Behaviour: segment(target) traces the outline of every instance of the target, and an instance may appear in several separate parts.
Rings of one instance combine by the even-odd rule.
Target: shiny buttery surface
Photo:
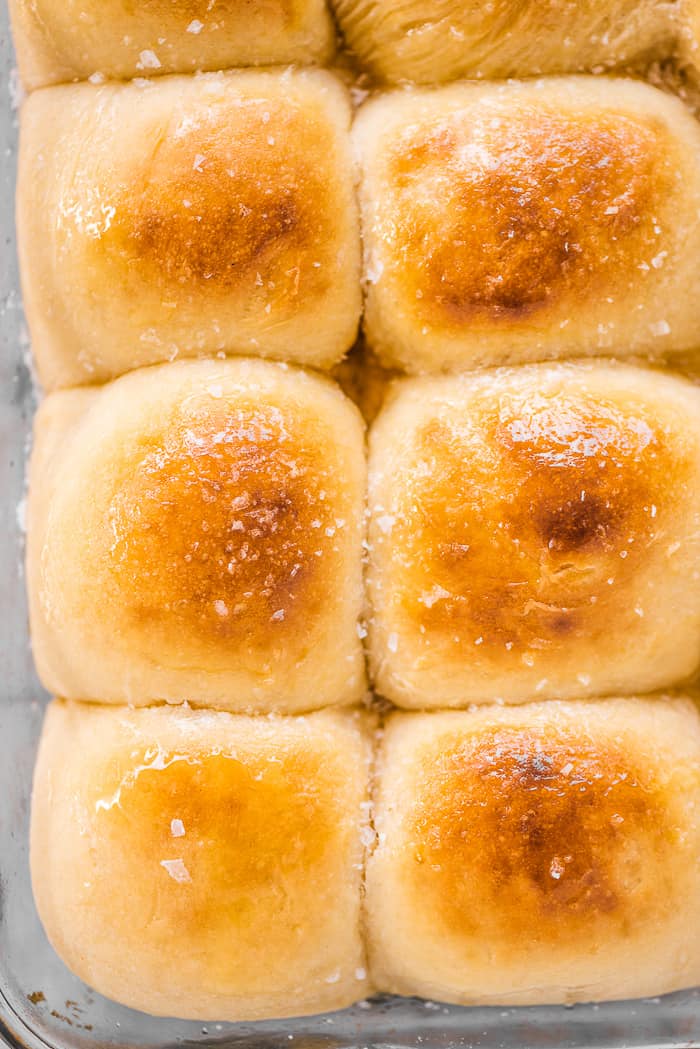
[[[505,955],[540,937],[549,943],[586,942],[597,924],[624,930],[635,922],[660,920],[670,905],[664,884],[664,869],[672,867],[681,831],[669,827],[660,792],[646,768],[640,773],[614,743],[607,748],[584,743],[573,725],[566,732],[554,731],[543,742],[526,729],[487,731],[477,738],[445,743],[422,758],[420,775],[426,786],[409,819],[408,833],[416,843],[411,879],[414,891],[434,892],[439,926],[456,934],[497,937]]]
[[[472,406],[473,417],[426,423],[417,435],[416,459],[410,472],[415,478],[402,498],[401,523],[391,534],[415,566],[409,577],[406,599],[409,615],[428,630],[457,631],[463,636],[484,634],[483,644],[523,650],[539,640],[588,635],[595,626],[608,577],[613,574],[618,592],[626,587],[663,532],[672,496],[691,476],[691,461],[678,460],[677,447],[669,448],[667,437],[640,405],[636,411],[600,400],[577,397],[575,393],[551,399],[546,396]],[[624,546],[629,546],[624,561],[619,556]]]
[[[350,105],[343,85],[326,71],[286,69],[158,78],[150,82],[64,85],[32,95],[23,109],[20,166],[26,165],[26,179],[19,180],[17,213],[26,310],[40,377],[47,388],[103,381],[139,366],[186,356],[250,353],[322,367],[334,365],[355,340],[361,307],[359,224],[352,183],[349,137]],[[53,248],[47,253],[38,249],[48,239]]]
[[[31,489],[28,569],[36,661],[41,678],[53,692],[66,698],[146,704],[156,699],[259,712],[300,710],[357,700],[363,692],[363,659],[356,625],[362,603],[361,565],[365,487],[363,427],[356,409],[330,380],[276,363],[241,358],[224,361],[187,361],[131,373],[103,389],[58,392],[45,400],[38,417]]]
[[[380,754],[375,820],[380,842],[369,863],[367,880],[372,977],[381,985],[407,994],[448,995],[452,1001],[529,1002],[544,996],[560,1002],[653,987],[670,989],[700,976],[700,953],[686,931],[700,920],[700,806],[700,715],[692,702],[659,697],[571,704],[560,702],[427,715],[394,714],[388,721]]]
[[[37,764],[32,819],[32,877],[37,904],[49,936],[73,969],[103,993],[154,1014],[253,1018],[311,1013],[348,1004],[364,994],[366,969],[360,935],[360,883],[363,853],[368,753],[357,715],[324,712],[301,719],[250,718],[164,707],[137,711],[56,702],[50,708]],[[174,971],[162,965],[168,955],[178,960]]]
[[[695,349],[700,337],[695,317],[677,296],[693,295],[700,282],[694,245],[700,246],[700,186],[693,156],[700,158],[700,130],[679,101],[632,80],[569,77],[486,85],[465,83],[427,91],[397,91],[366,103],[352,130],[362,181],[367,307],[364,325],[368,341],[388,363],[416,372],[611,352],[620,357],[639,352],[655,354]]]
[[[272,107],[268,99],[250,98],[244,105],[234,98],[227,113],[225,107],[195,106],[172,130],[164,132],[150,155],[143,157],[142,170],[134,169],[118,188],[94,185],[95,208],[75,208],[73,216],[77,234],[113,210],[112,222],[103,219],[101,236],[94,238],[95,263],[129,269],[135,285],[142,280],[166,290],[176,284],[206,287],[211,295],[227,295],[242,282],[253,285],[262,278],[275,288],[274,305],[290,308],[289,300],[300,294],[318,296],[328,279],[326,273],[314,271],[309,258],[322,252],[329,232],[329,169],[322,163],[305,171],[305,160],[321,129],[298,105]],[[284,155],[273,164],[252,168],[252,158],[259,154],[261,162],[276,139],[286,142]]]
[[[371,652],[377,689],[401,705],[433,707],[499,698],[527,701],[533,695],[601,695],[645,691],[674,684],[698,670],[700,603],[694,598],[700,573],[700,391],[688,382],[625,366],[583,363],[502,369],[458,377],[400,381],[370,436],[370,552]],[[666,629],[669,607],[674,607],[675,630]]]
[[[441,329],[473,319],[479,322],[523,318],[545,308],[551,299],[615,292],[618,279],[622,286],[635,259],[645,257],[656,246],[655,215],[671,185],[669,175],[659,157],[673,148],[661,123],[614,113],[575,115],[539,108],[494,120],[486,111],[475,127],[473,113],[403,133],[393,145],[387,173],[395,194],[389,207],[398,216],[392,246],[407,267],[406,294],[416,301],[416,318]]]
[[[103,532],[91,546],[88,572],[100,574],[109,606],[135,630],[145,627],[149,643],[165,643],[170,631],[185,632],[205,648],[223,643],[266,647],[271,629],[279,633],[278,643],[294,644],[294,636],[310,629],[321,612],[330,577],[338,570],[335,515],[343,510],[343,499],[319,452],[333,439],[323,426],[317,427],[271,406],[244,403],[233,410],[210,408],[206,401],[192,412],[174,413],[164,434],[118,448],[118,460],[101,464],[111,475],[115,495],[104,509]]]

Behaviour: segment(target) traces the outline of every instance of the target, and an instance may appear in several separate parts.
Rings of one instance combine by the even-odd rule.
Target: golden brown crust
[[[413,858],[405,867],[411,890],[451,936],[485,942],[497,936],[500,951],[532,942],[568,945],[591,940],[593,923],[604,923],[610,934],[623,935],[632,924],[658,921],[673,904],[664,891],[663,870],[672,863],[678,833],[665,808],[663,791],[650,768],[640,766],[614,743],[590,741],[570,726],[546,730],[503,727],[464,737],[440,738],[440,745],[422,754],[417,777],[422,789],[411,805],[406,830]]]
[[[392,190],[393,250],[401,253],[405,272],[402,291],[413,305],[416,321],[443,330],[459,329],[466,323],[493,323],[533,316],[559,299],[584,300],[597,293],[611,295],[625,286],[640,259],[656,254],[655,215],[671,183],[666,164],[675,147],[659,120],[609,111],[596,114],[569,113],[540,109],[495,120],[469,112],[429,128],[408,129],[394,145],[387,172]]]
[[[359,113],[352,130],[360,167],[366,287],[365,336],[383,363],[414,373],[596,355],[659,357],[689,351],[700,342],[697,314],[688,307],[700,282],[700,131],[682,102],[640,81],[577,76],[503,83],[459,83],[435,90],[393,91],[369,101]]]
[[[33,643],[39,674],[51,691],[67,698],[143,705],[158,699],[247,712],[296,712],[357,700],[364,688],[363,657],[356,623],[362,607],[362,546],[365,486],[364,435],[359,413],[334,384],[315,375],[269,362],[242,358],[228,361],[191,361],[138,370],[76,402],[73,390],[52,395],[37,420],[32,476],[28,570]],[[64,438],[54,450],[52,417],[63,420]]]
[[[118,460],[102,467],[114,471],[114,495],[101,517],[102,533],[93,537],[92,563],[102,569],[106,599],[130,629],[146,628],[150,646],[156,634],[171,635],[173,630],[217,647],[226,643],[266,648],[312,628],[322,611],[333,574],[337,511],[342,499],[338,482],[326,469],[326,450],[333,437],[320,420],[241,398],[232,411],[209,399],[193,408],[174,406],[166,432],[140,440],[137,436],[118,449]]]
[[[228,119],[222,108],[212,117],[194,112],[174,133],[164,135],[116,194],[106,187],[96,197],[109,200],[115,216],[108,231],[93,243],[96,254],[129,274],[131,282],[146,281],[167,293],[168,289],[204,294],[254,293],[264,282],[270,292],[268,308],[291,314],[304,297],[321,298],[327,289],[327,275],[317,261],[325,252],[328,230],[333,226],[333,157],[326,152],[310,167],[307,158],[317,150],[324,132],[316,115],[294,104],[273,107],[264,97],[233,106]]]
[[[140,754],[131,749],[109,755],[109,765],[89,784],[95,807],[91,858],[95,872],[105,872],[108,878],[94,876],[83,904],[99,908],[101,896],[113,886],[129,886],[129,909],[135,919],[144,919],[158,898],[167,899],[167,919],[151,923],[148,944],[168,954],[175,929],[192,954],[202,957],[208,993],[225,994],[232,981],[232,956],[223,948],[226,940],[248,941],[261,934],[260,910],[273,917],[277,895],[283,886],[294,886],[294,907],[300,917],[312,910],[318,888],[315,875],[338,847],[345,815],[333,796],[338,787],[338,773],[328,752],[280,747],[279,751],[238,758],[232,753],[218,752],[215,744],[183,753],[152,748]],[[135,878],[135,871],[150,872],[150,876]],[[245,987],[245,964],[238,980]]]
[[[36,768],[32,818],[32,878],[39,912],[53,945],[66,964],[92,987],[122,1003],[157,1015],[232,1020],[296,1015],[343,1007],[367,989],[360,929],[360,885],[366,827],[368,750],[363,717],[354,713],[324,712],[302,718],[249,718],[208,711],[155,707],[139,710],[55,701],[49,707]]]
[[[700,664],[700,596],[688,583],[700,567],[700,391],[688,381],[648,369],[603,362],[528,366],[397,382],[370,434],[368,591],[371,664],[375,687],[383,696],[402,706],[432,709],[500,699],[522,703],[534,698],[601,696],[632,691],[642,693],[688,681]]]
[[[367,862],[367,903],[371,973],[378,987],[389,992],[463,1004],[534,1004],[634,998],[695,985],[700,971],[700,952],[687,936],[700,917],[700,825],[697,802],[700,785],[700,721],[697,704],[687,698],[659,695],[646,699],[634,698],[579,702],[532,702],[520,707],[494,705],[465,712],[391,715],[385,725],[377,765],[374,812],[378,843]]]
[[[250,354],[328,369],[337,363],[356,338],[361,307],[359,222],[351,167],[349,98],[341,82],[325,70],[276,69],[160,78],[154,82],[64,85],[34,94],[23,108],[18,207],[18,235],[26,311],[41,381],[47,389],[102,382],[142,366],[187,357]]]
[[[413,461],[394,536],[409,564],[402,582],[404,607],[415,627],[472,643],[479,638],[487,649],[543,647],[607,629],[606,606],[618,596],[605,582],[613,575],[621,588],[638,573],[653,546],[662,536],[678,490],[692,473],[693,462],[666,433],[663,423],[650,417],[643,405],[563,393],[553,399],[532,397],[481,401],[462,419],[427,422],[417,434]]]

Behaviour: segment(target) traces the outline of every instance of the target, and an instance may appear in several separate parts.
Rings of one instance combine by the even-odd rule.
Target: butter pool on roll
[[[35,774],[31,838],[32,880],[37,907],[51,943],[68,967],[98,992],[143,1012],[182,1018],[237,1021],[309,1014],[345,1007],[369,993],[359,914],[363,857],[369,834],[367,795],[369,749],[361,714],[328,711],[301,718],[257,718],[179,708],[111,708],[54,701],[48,711]]]

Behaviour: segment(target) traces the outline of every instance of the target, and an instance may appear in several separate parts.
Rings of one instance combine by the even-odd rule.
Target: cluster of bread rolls
[[[56,700],[49,708],[36,770],[32,828],[33,879],[37,905],[53,944],[70,967],[101,993],[153,1014],[224,1020],[278,1017],[342,1008],[375,989],[454,1002],[523,1004],[652,995],[695,984],[700,972],[700,724],[692,700],[662,697],[543,703],[436,713],[393,713],[383,726],[373,775],[368,767],[373,729],[368,714],[326,710],[299,717],[257,717],[181,707],[109,707]]]
[[[471,1003],[557,1003],[652,995],[700,984],[700,450],[700,386],[686,371],[700,347],[700,127],[680,98],[618,72],[671,54],[692,65],[700,13],[692,0],[462,4],[449,0],[334,0],[334,15],[349,47],[373,78],[369,100],[348,89],[350,58],[328,68],[337,44],[331,13],[320,0],[10,1],[21,73],[31,94],[22,107],[17,217],[24,298],[38,377],[48,394],[37,413],[29,485],[27,569],[33,651],[41,681],[52,694],[35,772],[31,843],[34,896],[49,939],[68,966],[101,994],[156,1015],[237,1021],[340,1009],[376,991]]]
[[[472,0],[329,0],[344,41],[364,69],[381,82],[439,83],[460,78],[499,78],[601,71],[638,65],[675,55],[691,62],[696,50],[700,13],[699,0],[497,0],[485,5]],[[336,47],[335,31],[324,0],[143,0],[137,7],[129,0],[9,0],[20,72],[28,89],[97,75],[117,79],[284,63],[330,63]]]

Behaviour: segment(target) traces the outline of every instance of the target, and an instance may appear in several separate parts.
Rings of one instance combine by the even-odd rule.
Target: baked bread
[[[686,77],[689,75],[693,90],[691,94],[694,102],[697,98],[697,89],[700,70],[700,0],[681,0],[681,26],[679,37],[677,64],[681,66]]]
[[[514,363],[547,358],[607,354],[665,356],[700,345],[700,315],[694,306],[700,293],[700,128],[680,100],[640,82],[586,76],[494,85],[460,84],[438,90],[393,92],[369,102],[361,109],[352,132],[361,175],[367,295],[364,332],[385,363],[413,372]]]
[[[289,713],[358,700],[364,694],[364,662],[357,621],[362,605],[362,548],[366,474],[362,422],[358,411],[329,380],[271,362],[241,359],[225,361],[188,361],[136,371],[103,388],[59,392],[46,398],[38,412],[30,477],[27,571],[34,658],[46,689],[65,698],[115,703],[184,702],[236,711]]]
[[[682,682],[700,668],[700,386],[663,372],[606,362],[534,365],[455,376],[403,380],[396,384],[370,434],[369,497],[369,615],[371,674],[377,691],[398,705],[413,708],[453,707],[497,699],[518,703],[532,699],[642,693]]]
[[[355,55],[376,77],[389,81],[411,80],[423,83],[439,83],[463,77],[490,78],[520,77],[547,74],[599,71],[634,63],[647,64],[656,57],[667,58],[673,49],[680,22],[677,3],[672,0],[497,0],[488,4],[466,0],[332,0],[342,30]]]
[[[190,1019],[243,1020],[298,1015],[341,1008],[366,995],[368,988],[360,929],[360,898],[364,845],[367,838],[367,746],[358,715],[324,712],[304,718],[258,718],[172,708],[110,709],[55,701],[48,710],[35,776],[31,838],[32,877],[37,908],[51,943],[70,969],[97,991],[128,1006],[151,1013]]]
[[[121,79],[158,74],[293,62],[304,64],[327,61],[334,51],[334,30],[324,0],[198,0],[143,0],[138,4],[125,0],[9,0],[15,47],[22,80],[28,91],[51,84],[97,76]]]
[[[25,307],[40,381],[49,389],[105,380],[140,366],[186,356],[238,353],[280,358],[325,369],[336,363],[355,340],[361,307],[359,229],[349,145],[350,108],[345,88],[329,73],[317,70],[165,77],[150,83],[61,86],[32,95],[22,110],[18,192],[18,236]]]
[[[553,702],[516,708],[489,707],[470,712],[391,715],[381,751],[374,818],[379,843],[367,864],[368,937],[371,980],[383,991],[466,1004],[539,1004],[644,997],[700,984],[700,794],[700,717],[692,701],[662,697],[582,703]]]

